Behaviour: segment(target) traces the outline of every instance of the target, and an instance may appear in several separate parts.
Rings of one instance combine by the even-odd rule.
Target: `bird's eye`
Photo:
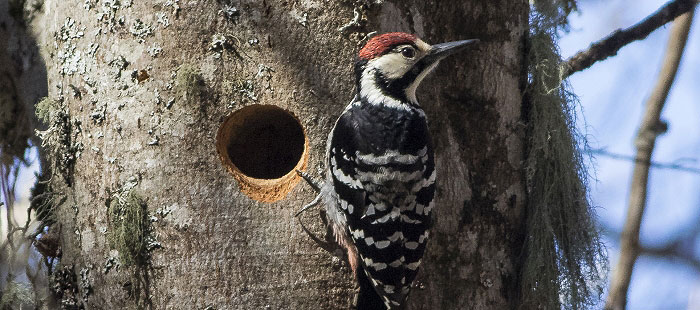
[[[415,55],[415,49],[412,47],[403,47],[400,52],[403,56],[407,58],[413,58]]]

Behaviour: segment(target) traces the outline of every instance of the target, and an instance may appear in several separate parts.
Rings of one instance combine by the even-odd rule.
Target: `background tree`
[[[697,305],[697,197],[693,191],[697,184],[697,141],[696,120],[687,112],[694,109],[693,99],[696,92],[692,81],[697,73],[697,31],[691,31],[675,84],[669,91],[671,78],[676,75],[673,64],[677,65],[684,41],[682,33],[690,29],[688,17],[683,23],[679,17],[673,25],[687,24],[682,27],[674,26],[655,32],[645,41],[620,50],[619,57],[572,77],[572,82],[582,97],[589,132],[595,137],[591,151],[597,156],[597,185],[593,194],[595,202],[602,207],[597,212],[606,235],[610,256],[617,261],[617,247],[627,212],[634,216],[628,216],[620,259],[628,267],[631,258],[639,256],[632,275],[629,268],[620,268],[611,280],[611,292],[607,301],[622,301],[628,295],[626,308],[631,309],[655,308],[694,309]],[[572,19],[572,26],[589,25],[592,21],[603,20],[606,25],[597,31],[631,25],[642,17],[653,12],[647,19],[627,29],[639,29],[667,14],[658,14],[681,2],[649,1],[632,10],[621,1],[604,4],[606,11],[602,16],[584,13],[601,12],[599,3],[589,3],[582,7],[583,16]],[[645,155],[633,155],[637,144],[649,151],[648,143],[639,143],[653,136],[648,129],[656,113],[644,113],[645,104],[657,112],[669,93],[668,102],[662,114],[658,128],[653,161]],[[587,40],[582,32],[568,37],[562,46],[570,55],[573,44],[580,48]],[[638,172],[630,179],[633,165],[649,168],[649,177],[637,178]],[[620,292],[620,284],[631,279],[631,285]],[[638,128],[643,138],[631,143]],[[645,205],[646,209],[643,224],[639,207]],[[632,180],[635,190],[629,191],[628,180]],[[647,115],[644,124],[640,126],[642,115]],[[623,13],[613,18],[613,12]],[[625,210],[629,199],[630,209]],[[630,231],[636,226],[637,233]],[[611,84],[606,81],[620,81]],[[661,57],[667,49],[666,57]]]

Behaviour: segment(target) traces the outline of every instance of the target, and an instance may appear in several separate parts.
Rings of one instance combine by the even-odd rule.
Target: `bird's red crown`
[[[394,46],[402,44],[407,44],[414,43],[417,38],[415,35],[401,32],[392,32],[375,36],[370,39],[364,47],[360,50],[358,55],[360,59],[369,60],[381,55]]]

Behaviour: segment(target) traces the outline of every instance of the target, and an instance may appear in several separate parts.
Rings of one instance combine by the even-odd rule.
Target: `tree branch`
[[[677,260],[682,262],[695,269],[700,273],[700,261],[695,257],[689,253],[680,249],[673,244],[662,247],[656,247],[640,246],[639,250],[640,254],[648,256],[653,257],[663,258],[671,260]]]
[[[694,255],[692,246],[700,235],[700,227],[696,223],[692,230],[684,232],[680,235],[662,245],[656,246],[643,245],[643,244],[638,245],[639,255],[644,256],[653,257],[658,259],[662,259],[679,261],[695,269],[700,273],[700,258]],[[602,227],[602,231],[611,239],[618,239],[621,235],[620,231],[606,227]]]
[[[665,169],[686,172],[700,175],[700,168],[689,167],[680,164],[672,163],[650,161],[646,161],[643,159],[637,158],[633,156],[626,155],[610,152],[604,149],[587,149],[588,152],[598,155],[607,157],[612,159],[619,160],[629,161],[637,163],[647,164],[652,168]]]
[[[647,188],[651,158],[657,136],[659,132],[660,115],[666,101],[670,89],[675,78],[682,54],[685,47],[693,16],[693,10],[678,19],[673,25],[666,52],[663,66],[659,75],[657,84],[646,104],[646,111],[637,134],[635,143],[637,150],[636,158],[638,159],[634,167],[626,220],[620,240],[620,258],[614,270],[609,293],[605,306],[605,310],[624,310],[626,305],[626,297],[634,265],[640,251],[639,242],[639,236],[641,221],[646,206]]]
[[[623,30],[619,29],[613,32],[603,39],[594,43],[586,50],[580,51],[576,54],[564,62],[563,67],[564,71],[562,76],[565,78],[576,72],[586,69],[593,65],[594,63],[615,55],[624,46],[634,41],[646,38],[650,33],[681,15],[692,10],[698,2],[697,0],[675,0],[669,2],[654,13],[635,25]]]

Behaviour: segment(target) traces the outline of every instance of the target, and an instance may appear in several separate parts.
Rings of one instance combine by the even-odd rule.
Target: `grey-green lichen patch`
[[[229,80],[221,84],[221,93],[231,98],[236,98],[237,99],[230,102],[229,106],[232,107],[237,103],[235,102],[246,103],[257,102],[259,99],[260,84],[256,83],[260,80],[263,84],[263,91],[273,92],[273,89],[270,82],[272,72],[275,72],[271,68],[261,65],[258,72],[255,77],[240,79],[242,80]]]
[[[116,27],[125,25],[125,17],[122,15],[118,15],[119,9],[128,8],[133,4],[131,0],[122,1],[118,0],[85,0],[84,8],[87,10],[91,10],[92,8],[97,7],[97,21],[107,26],[107,30],[114,33]]]
[[[228,4],[224,4],[223,8],[217,12],[222,15],[228,20],[234,23],[236,23],[237,22],[240,15],[240,14],[239,10],[235,6]]]
[[[159,145],[160,141],[158,136],[156,135],[152,135],[150,140],[146,143],[148,144],[146,145],[153,146]]]
[[[219,33],[215,33],[217,34],[212,35],[210,46],[210,50],[214,51],[215,52],[215,56],[216,58],[220,58],[225,48],[225,47],[228,43],[228,41],[225,35]]]
[[[181,9],[181,8],[179,4],[179,0],[167,0],[165,4],[166,8],[168,6],[172,7],[173,13],[176,17],[178,16]]]
[[[108,274],[112,268],[117,267],[118,265],[117,258],[114,256],[109,256],[105,261],[104,265],[102,269],[102,273],[104,274]]]
[[[99,45],[95,43],[90,43],[90,44],[86,53],[87,56],[91,58],[95,58],[96,56],[97,49],[99,48]]]
[[[162,12],[156,12],[155,15],[157,19],[156,22],[161,25],[162,25],[162,28],[167,28],[170,24],[169,18],[168,17],[166,13]]]
[[[296,8],[292,8],[294,9],[290,10],[289,15],[294,19],[301,25],[304,27],[308,27],[308,21],[309,23],[308,17],[308,13],[301,11]]]
[[[189,64],[183,64],[178,69],[176,75],[174,88],[176,93],[177,98],[184,100],[186,102],[194,102],[200,100],[204,90],[204,81],[200,72],[197,68]]]
[[[89,271],[90,269],[86,267],[82,267],[80,271],[80,280],[79,285],[82,299],[86,301],[91,294],[92,292],[92,286],[91,282],[92,282],[89,276]],[[92,268],[92,265],[88,267]]]
[[[258,64],[258,71],[256,74],[256,79],[260,81],[262,85],[262,88],[266,91],[272,93],[274,92],[274,90],[271,83],[272,78],[272,74],[275,72],[274,69],[263,64]]]
[[[160,105],[162,102],[162,98],[158,89],[154,89],[154,93],[153,91],[154,96],[154,100],[153,100],[156,105]]]
[[[160,208],[156,209],[155,214],[160,217],[163,218],[164,218],[170,214],[173,210],[173,207],[171,206],[167,206],[169,207]]]
[[[524,261],[521,278],[522,308],[571,309],[585,309],[597,303],[602,293],[607,262],[604,247],[601,242],[594,221],[594,213],[588,199],[586,169],[580,147],[585,145],[585,139],[576,129],[574,121],[576,98],[561,75],[561,60],[556,43],[559,31],[566,30],[566,16],[576,7],[573,0],[533,1],[536,9],[531,16],[528,61],[529,85],[526,95],[526,106],[529,122],[529,135],[527,161],[528,211]]]
[[[150,257],[150,251],[156,247],[157,243],[152,237],[146,202],[132,190],[137,184],[132,181],[114,193],[109,201],[108,212],[110,226],[107,232],[107,237],[110,247],[118,251],[119,255],[120,264],[124,266],[146,266]]]
[[[108,65],[112,68],[113,75],[112,73],[113,79],[114,81],[118,81],[121,77],[121,73],[127,68],[130,63],[128,62],[124,56],[119,55],[110,61],[109,61]]]
[[[76,41],[84,36],[85,27],[79,27],[73,19],[68,16],[59,30],[54,33],[55,43],[54,47],[57,49],[56,57],[59,65],[59,72],[63,75],[72,75],[77,72],[77,73],[82,74],[86,72],[86,66],[82,51],[77,49]]]
[[[236,46],[240,44],[240,40],[235,37],[231,35],[227,35],[220,33],[215,33],[211,38],[211,42],[209,45],[209,51],[212,51],[214,54],[214,58],[217,59],[221,58],[224,52],[225,51],[231,53],[235,56],[240,59],[241,57],[238,51]]]
[[[161,119],[160,113],[157,113],[153,110],[150,114],[149,124],[149,128],[147,132],[150,138],[150,140],[146,144],[150,146],[155,146],[160,144],[160,139],[158,135],[159,132],[162,133],[160,129]]]
[[[238,90],[243,96],[243,97],[248,99],[252,101],[256,101],[259,99],[258,98],[255,92],[255,82],[252,80],[248,79],[241,82],[236,85],[236,86]]]
[[[66,107],[60,101],[51,99],[47,97],[38,102],[36,106],[36,114],[48,127],[45,131],[36,131],[42,142],[42,147],[48,152],[49,156],[52,160],[50,164],[52,171],[52,175],[57,174],[61,174],[70,187],[72,170],[75,162],[80,155],[83,149],[83,145],[79,142],[75,142],[73,135],[79,133],[80,129],[80,121],[71,121],[69,113]]]
[[[162,47],[156,43],[155,42],[152,46],[147,49],[148,54],[152,57],[155,58],[162,52]]]
[[[95,102],[93,103],[94,107],[89,114],[90,119],[91,119],[93,124],[97,125],[101,125],[105,119],[106,117],[106,104],[102,103]]]
[[[56,32],[55,37],[58,41],[66,42],[83,37],[86,26],[81,28],[76,25],[74,20],[70,17],[66,17],[66,19],[60,29]]]
[[[79,296],[79,288],[77,278],[72,265],[62,266],[59,265],[56,271],[51,276],[49,280],[50,284],[50,290],[54,297],[58,302],[62,309],[69,309],[73,310],[84,309],[84,305]]]
[[[133,36],[137,38],[137,42],[141,43],[145,42],[146,37],[153,34],[152,25],[145,23],[139,19],[135,19],[130,26],[129,31]]]
[[[240,101],[244,103],[249,102],[257,102],[261,95],[274,93],[274,88],[272,83],[273,75],[276,71],[274,69],[264,64],[258,64],[257,71],[253,77],[239,80],[227,81],[222,84],[222,92],[229,96],[234,96],[240,98]]]
[[[97,0],[84,0],[83,4],[83,8],[88,11],[95,7]]]

